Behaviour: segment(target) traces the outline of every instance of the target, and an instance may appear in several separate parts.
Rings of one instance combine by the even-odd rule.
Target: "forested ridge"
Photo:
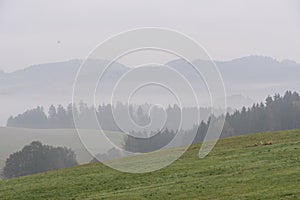
[[[118,115],[122,116],[129,111],[131,117],[135,123],[141,126],[145,126],[151,122],[154,130],[161,127],[159,122],[164,120],[164,112],[167,119],[165,126],[170,129],[177,129],[179,122],[181,113],[184,112],[186,116],[192,118],[185,121],[188,123],[183,124],[182,128],[187,130],[192,128],[195,125],[193,117],[198,111],[196,107],[185,107],[181,109],[176,105],[169,105],[165,108],[154,106],[148,104],[136,105],[130,105],[119,103],[113,106],[110,104],[102,104],[97,107],[89,106],[81,101],[78,105],[69,104],[66,108],[61,105],[55,106],[52,104],[46,112],[43,107],[39,106],[33,109],[29,109],[23,113],[16,116],[11,116],[7,121],[7,127],[13,127],[45,129],[63,129],[67,128],[70,129],[75,128],[74,121],[74,117],[83,120],[87,118],[92,117],[96,114],[97,117],[102,129],[110,131],[118,131],[120,130],[115,121],[114,116]],[[199,111],[201,114],[202,119],[206,121],[209,117],[211,112],[211,108],[200,108]],[[155,117],[156,123],[150,119],[149,112],[151,112]],[[215,110],[216,113],[222,113],[221,110]],[[85,128],[91,128],[88,124]],[[229,109],[232,114],[233,110]],[[122,119],[126,117],[125,115]]]
[[[273,131],[293,129],[300,128],[300,98],[298,93],[296,92],[287,91],[283,96],[276,94],[272,97],[273,96],[268,96],[264,102],[254,104],[252,107],[248,108],[244,107],[240,110],[237,110],[232,114],[227,113],[225,117],[225,123],[222,132],[222,137],[235,136],[249,133],[253,133],[269,131]],[[198,128],[196,141],[201,141],[211,121],[218,119],[212,116],[207,122],[202,121]]]
[[[257,132],[283,130],[289,129],[300,128],[300,98],[297,92],[286,91],[284,95],[275,94],[274,96],[268,96],[264,102],[254,104],[253,106],[248,108],[244,107],[243,108],[225,116],[225,123],[222,134],[223,137]],[[52,105],[49,108],[47,116],[41,106],[27,111],[14,117],[12,116],[8,119],[7,124],[8,127],[41,128],[74,128],[74,123],[73,116],[78,117],[83,117],[89,113],[93,113],[95,109],[81,102],[78,107],[69,104],[66,109],[60,105],[56,107]],[[113,107],[109,104],[106,105],[102,104],[95,110],[98,118],[101,122],[103,130],[119,130],[117,125],[114,122],[112,111]],[[149,124],[150,118],[145,111],[142,106],[137,106],[137,108],[133,110],[133,106],[126,107],[126,105],[119,104],[116,108],[122,110],[129,109],[132,116],[137,123],[141,125]],[[190,131],[197,131],[197,136],[196,140],[200,141],[203,137],[211,120],[219,117],[211,116],[207,121],[203,120],[199,125],[191,126]],[[180,108],[176,105],[166,108],[167,116],[170,118],[180,114]],[[175,123],[178,119],[171,119],[169,123]],[[176,130],[172,130],[169,125],[169,131],[175,134]],[[159,108],[157,112],[162,112]],[[209,109],[203,111],[207,112],[208,113]],[[189,108],[183,108],[187,110]]]

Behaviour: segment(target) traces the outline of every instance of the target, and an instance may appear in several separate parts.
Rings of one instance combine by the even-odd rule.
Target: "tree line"
[[[174,137],[177,131],[184,132],[185,137],[181,138],[181,143],[177,145],[183,145],[189,141],[191,136],[196,134],[194,142],[202,142],[211,123],[217,120],[221,117],[225,118],[225,123],[223,128],[221,137],[235,136],[243,134],[268,131],[273,131],[300,128],[300,98],[297,92],[286,91],[283,96],[276,94],[273,96],[268,96],[264,102],[254,104],[252,107],[247,108],[245,107],[232,113],[227,113],[226,116],[210,116],[207,121],[203,120],[200,124],[189,124],[191,128],[184,130],[178,130],[178,115],[180,115],[180,110],[177,105],[169,106],[166,111],[168,118],[166,125],[163,130],[153,137],[145,138],[140,138],[129,136],[124,139],[124,149],[134,152],[148,152],[160,148],[171,141]],[[34,128],[74,128],[73,117],[75,111],[75,117],[84,117],[94,113],[94,107],[88,107],[85,103],[80,103],[78,109],[69,105],[66,110],[61,106],[56,107],[50,106],[47,116],[44,112],[42,107],[38,107],[15,117],[11,117],[6,125],[11,126]],[[119,127],[115,122],[112,111],[114,109],[120,112],[129,110],[135,121],[141,125],[149,124],[150,118],[146,111],[145,107],[139,106],[135,107],[126,105],[120,103],[113,108],[110,104],[98,106],[96,113],[103,129],[108,130],[118,131]],[[159,129],[151,129],[153,130],[135,132],[133,129],[133,135],[145,135]],[[158,116],[161,115],[158,108]]]
[[[65,108],[61,105],[55,106],[51,104],[46,115],[43,107],[39,106],[33,109],[28,110],[23,113],[16,116],[10,116],[7,122],[7,127],[37,128],[41,128],[42,129],[47,128],[51,129],[52,128],[58,129],[69,128],[75,128],[74,117],[78,119],[83,119],[93,115],[95,110],[99,121],[101,121],[102,128],[105,130],[110,130],[114,131],[119,130],[117,124],[114,123],[113,114],[113,109],[118,110],[115,112],[118,112],[125,109],[125,105],[119,103],[115,108],[109,104],[105,104],[101,105],[96,109],[94,107],[90,107],[86,104],[80,101],[79,106],[70,104]],[[150,120],[148,116],[146,115],[142,106],[139,106],[135,114],[135,118],[139,124],[147,124]],[[131,106],[130,108],[132,111],[133,109]]]
[[[183,136],[177,146],[188,144],[191,139],[195,143],[203,141],[209,126],[214,124],[214,122],[221,118],[225,118],[225,124],[223,128],[221,137],[226,137],[258,132],[273,131],[300,128],[300,95],[296,92],[287,91],[283,96],[276,94],[273,96],[268,96],[264,102],[255,104],[248,108],[244,107],[240,110],[238,110],[231,114],[227,112],[226,116],[220,116],[218,117],[212,116],[206,121],[203,120],[201,123],[188,130],[176,130],[165,128],[152,136],[141,138],[130,136],[125,137],[123,145],[124,149],[131,152],[141,152],[143,153],[158,150],[168,145],[179,131]],[[16,177],[28,174],[37,173],[60,168],[77,165],[76,156],[70,149],[60,147],[56,148],[44,145],[38,142],[33,142],[28,146],[24,147],[22,151],[14,153],[8,158],[3,172],[6,178]],[[47,117],[41,107],[32,110],[28,113],[36,117],[36,120],[45,121],[50,124],[61,123],[60,119],[67,119],[66,116],[70,116],[71,111],[74,112],[74,109],[65,109],[61,106],[55,107],[51,105]],[[100,160],[113,159],[124,156],[116,149],[112,149],[106,153],[98,155]],[[87,105],[83,104],[78,107],[82,114],[90,109]],[[133,131],[131,135],[146,136],[150,134],[146,132],[140,132],[136,133]],[[99,107],[97,113],[106,109],[111,111],[111,107],[102,105],[104,106]],[[147,119],[148,117],[140,108],[135,115],[143,114],[142,118]],[[196,138],[190,137],[196,133]],[[22,117],[29,115],[25,112]],[[173,108],[172,111],[178,110],[178,108]],[[97,162],[96,158],[91,162]],[[61,118],[57,115],[65,116]],[[63,124],[68,123],[65,120]]]
[[[276,94],[272,97],[271,95],[267,97],[264,103],[255,103],[252,107],[248,108],[244,107],[240,110],[235,111],[233,114],[227,114],[225,117],[225,123],[222,132],[222,137],[234,136],[239,135],[251,133],[284,130],[300,128],[300,98],[298,93],[296,92],[287,91],[283,96]],[[203,122],[199,125],[197,134],[199,139],[197,141],[201,140],[206,132],[211,121],[216,119],[213,115],[207,122]]]
[[[223,137],[236,136],[251,133],[283,130],[300,128],[300,98],[298,93],[296,92],[287,91],[283,96],[276,94],[272,97],[268,96],[264,102],[255,104],[249,108],[244,107],[240,110],[236,110],[233,114],[228,113],[224,116],[214,117],[216,116],[211,116],[207,121],[203,121],[198,125],[189,130],[175,130],[181,132],[183,132],[184,137],[181,138],[180,143],[176,144],[177,146],[189,144],[189,141],[193,140],[193,143],[202,142],[207,132],[209,125],[212,124],[220,118],[225,116],[225,123],[221,135]],[[152,137],[144,138],[129,136],[125,138],[124,149],[132,152],[148,152],[157,150],[169,143],[175,136],[176,132],[172,130],[165,129]],[[146,133],[140,132],[133,134],[142,136]],[[192,135],[196,135],[195,139],[190,139]]]
[[[177,105],[170,105],[165,109],[147,104],[139,105],[130,105],[119,103],[113,106],[110,104],[103,104],[95,108],[80,101],[79,105],[75,105],[69,104],[66,108],[61,105],[55,106],[51,105],[47,111],[41,106],[28,110],[23,113],[16,116],[10,116],[6,125],[8,127],[31,128],[46,129],[54,129],[75,128],[74,117],[81,120],[78,121],[87,121],[96,113],[97,119],[103,130],[116,131],[120,130],[115,120],[114,116],[119,115],[122,119],[126,119],[123,124],[128,130],[133,131],[130,126],[132,122],[128,121],[128,124],[126,121],[128,117],[126,114],[130,113],[130,116],[137,125],[144,126],[151,122],[152,126],[151,125],[152,131],[161,128],[161,122],[164,121],[164,112],[166,115],[166,127],[174,130],[178,128],[181,112],[186,113],[185,116],[192,118],[185,120],[185,124],[182,124],[182,128],[186,130],[191,129],[195,123],[193,117],[197,111],[197,107],[189,107],[180,109]],[[200,108],[201,116],[203,120],[208,120],[211,111],[210,108]],[[85,128],[90,128],[88,123],[82,126]],[[149,111],[151,111],[152,116],[150,118]],[[220,109],[215,111],[221,113]]]

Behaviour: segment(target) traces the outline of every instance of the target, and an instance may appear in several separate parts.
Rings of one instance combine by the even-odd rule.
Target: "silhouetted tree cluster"
[[[151,135],[153,136],[149,137],[146,132],[133,133],[129,135],[126,137],[124,146],[125,150],[130,152],[137,153],[137,152],[142,153],[150,152],[161,149],[171,142],[171,141],[175,136],[175,131],[166,129],[157,133],[152,132]],[[140,137],[134,137],[138,135]]]
[[[183,112],[177,105],[170,106],[166,109],[167,119],[163,131],[149,138],[137,138],[130,136],[125,139],[125,149],[132,152],[147,152],[158,149],[164,146],[173,138],[175,133],[168,130],[175,130],[180,132],[185,131],[186,138],[181,138],[183,142],[177,145],[183,145],[191,140],[193,133],[197,133],[194,142],[198,142],[203,141],[210,123],[217,121],[221,117],[225,117],[225,122],[222,133],[222,137],[234,136],[243,134],[267,131],[273,131],[300,128],[300,100],[299,93],[288,91],[281,97],[278,93],[272,97],[267,97],[265,103],[258,103],[249,108],[243,107],[243,108],[225,116],[210,116],[207,121],[203,121],[199,124],[190,124],[185,127],[193,127],[188,129],[182,129],[178,130],[178,125],[180,121],[180,112],[195,113],[195,108],[183,108]],[[136,123],[142,126],[158,121],[155,117],[151,119],[146,111],[151,105],[138,106],[126,105],[120,103],[113,107],[109,104],[105,105],[101,105],[96,109],[81,102],[78,107],[70,105],[65,109],[61,106],[56,107],[50,106],[47,116],[41,107],[27,111],[21,115],[9,118],[7,125],[8,126],[35,128],[74,128],[73,115],[81,119],[87,123],[80,127],[88,127],[90,116],[96,114],[102,129],[109,130],[118,131],[119,128],[115,121],[113,113],[126,113],[129,109],[130,114]],[[162,109],[153,106],[153,112],[160,116],[162,115]],[[155,129],[155,125],[150,131],[148,129],[145,133],[137,132],[141,135],[149,133]]]
[[[235,111],[233,114],[227,113],[221,137],[235,136],[250,133],[291,129],[300,128],[300,100],[299,93],[288,91],[281,97],[278,93],[273,97],[268,96],[265,103],[255,104],[250,108],[246,108],[244,107],[240,110]],[[149,152],[160,149],[171,141],[176,134],[167,130],[148,138],[140,138],[129,136],[125,139],[125,149],[132,152]],[[193,143],[202,142],[205,137],[210,124],[213,126],[218,126],[218,120],[225,117],[221,115],[220,117],[211,116],[206,122],[202,121],[199,126],[195,126],[189,130],[179,130],[184,135],[178,144],[173,144],[176,146],[186,145],[193,141]],[[139,133],[137,135],[144,135],[147,133]],[[194,134],[196,138],[193,138]]]
[[[7,126],[12,127],[18,127],[31,128],[33,124],[35,124],[35,128],[46,128],[48,124],[47,123],[47,117],[44,112],[43,107],[39,107],[38,105],[38,107],[34,109],[28,110],[22,114],[17,115],[19,116],[13,117],[12,116],[8,119],[7,124]]]
[[[35,128],[74,128],[74,117],[78,119],[82,122],[87,122],[81,126],[81,128],[91,128],[88,123],[93,115],[94,116],[95,112],[97,116],[102,129],[107,130],[117,131],[119,130],[118,126],[115,122],[113,114],[113,109],[115,113],[124,112],[128,112],[127,109],[128,109],[126,105],[119,103],[114,107],[109,104],[105,104],[101,105],[96,109],[94,107],[90,107],[86,104],[82,102],[77,106],[70,104],[65,109],[61,104],[56,107],[53,105],[49,106],[48,115],[45,114],[43,107],[38,106],[38,107],[34,109],[28,110],[22,114],[20,114],[15,117],[11,116],[7,121],[7,126],[10,127]],[[133,105],[128,108],[131,112],[132,117],[137,124],[144,126],[150,122],[150,118],[146,113],[142,106],[137,106],[137,112],[134,112]]]
[[[50,170],[54,170],[62,168],[75,166],[78,165],[75,153],[70,149],[59,147],[55,147],[44,145],[40,142],[32,142],[31,144],[24,147],[21,151],[11,154],[6,161],[5,166],[3,170],[3,176],[6,178],[11,178],[33,174],[50,171]]]
[[[42,128],[40,129],[49,128],[67,128],[74,127],[72,109],[72,105],[70,104],[66,110],[63,106],[59,105],[58,105],[57,109],[56,107],[52,105],[49,108],[48,115],[45,114],[43,107],[37,106],[39,107],[29,110],[26,111],[22,114],[20,114],[15,117],[11,116],[7,121],[7,126],[10,127],[34,128]]]
[[[227,114],[225,118],[226,119],[222,133],[222,137],[225,137],[259,132],[270,131],[284,130],[291,129],[300,128],[300,99],[299,94],[295,92],[287,91],[282,97],[278,94],[274,95],[274,97],[268,96],[265,103],[255,104],[250,108],[243,107],[240,111],[238,110],[231,114]],[[207,131],[210,121],[210,119],[207,123],[203,122],[199,125],[197,136],[195,141],[198,142],[202,141]]]
[[[151,121],[152,127],[151,125],[152,130],[160,129],[164,115],[166,118],[165,127],[170,129],[177,130],[180,122],[181,112],[185,113],[185,116],[190,116],[191,120],[188,119],[183,123],[181,128],[186,130],[190,129],[195,125],[193,117],[197,111],[196,107],[183,108],[182,110],[176,105],[170,105],[164,110],[157,106],[152,106],[148,104],[140,105],[129,105],[118,103],[114,106],[107,104],[98,105],[98,108],[91,107],[81,101],[78,105],[69,104],[65,109],[62,105],[55,106],[51,105],[46,113],[42,107],[38,107],[27,111],[14,117],[12,115],[7,121],[7,126],[10,127],[33,128],[57,129],[70,128],[75,128],[73,117],[81,120],[77,120],[84,123],[79,125],[82,128],[99,128],[91,126],[90,119],[94,117],[95,113],[98,118],[98,122],[103,130],[119,131],[120,129],[115,121],[114,116],[123,116],[122,119],[128,119],[128,112],[135,123],[140,126],[147,126]],[[210,108],[201,108],[200,112],[203,119],[208,119],[210,112]],[[128,120],[128,124],[125,120],[125,126],[133,123]],[[151,110],[152,119],[150,119],[149,112]],[[129,131],[135,131],[128,126]]]

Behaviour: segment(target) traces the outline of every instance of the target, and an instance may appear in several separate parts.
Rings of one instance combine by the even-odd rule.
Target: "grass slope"
[[[200,160],[197,156],[200,144],[194,145],[178,160],[171,165],[161,170],[145,174],[137,174],[121,173],[100,164],[87,165],[31,176],[8,180],[0,181],[0,199],[252,199],[300,199],[300,130],[262,133],[224,139],[220,140],[212,152],[205,158]],[[261,145],[255,146],[254,144],[270,140],[274,143],[270,145]]]

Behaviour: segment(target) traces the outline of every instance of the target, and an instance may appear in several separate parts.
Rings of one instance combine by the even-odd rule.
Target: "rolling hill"
[[[99,163],[87,165],[19,178],[0,181],[0,199],[300,199],[300,130],[285,131],[261,133],[221,139],[211,153],[203,159],[199,159],[197,155],[201,144],[194,145],[178,160],[168,167],[154,172],[143,174],[134,174],[118,172]],[[170,149],[164,151],[176,151],[176,149]],[[155,152],[159,155],[164,152]]]

